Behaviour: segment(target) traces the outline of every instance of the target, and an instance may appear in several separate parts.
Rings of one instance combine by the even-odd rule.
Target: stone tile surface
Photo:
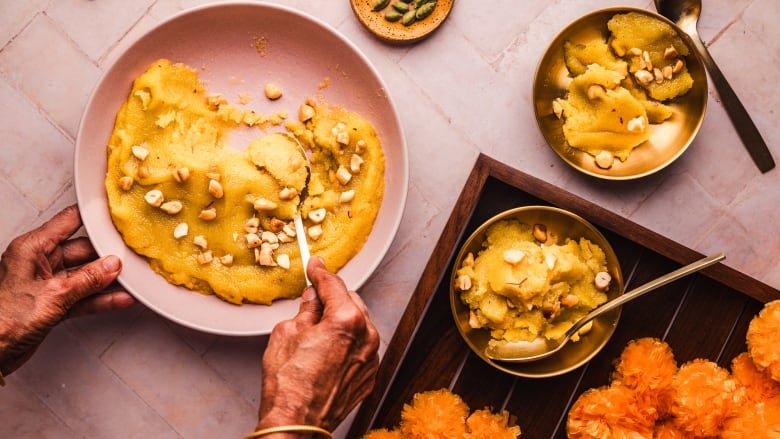
[[[747,155],[714,88],[710,87],[707,115],[698,136],[680,160],[658,173],[635,181],[613,182],[594,179],[570,168],[551,151],[537,129],[530,101],[537,60],[557,33],[576,18],[598,8],[622,5],[653,9],[652,0],[586,0],[457,2],[448,21],[434,35],[414,45],[388,45],[371,36],[356,20],[347,1],[276,0],[271,2],[306,13],[337,29],[366,55],[381,75],[397,107],[405,134],[410,159],[407,203],[399,230],[384,259],[360,291],[381,334],[384,352],[478,154],[483,153],[589,200],[703,253],[726,252],[726,264],[776,288],[780,287],[780,236],[775,228],[780,221],[780,170],[761,174]],[[142,306],[116,313],[72,319],[57,327],[27,365],[7,378],[8,385],[0,391],[0,437],[108,438],[113,437],[196,438],[241,437],[253,428],[260,396],[261,360],[268,336],[234,338],[198,332],[168,321]],[[77,0],[0,1],[0,205],[7,207],[0,220],[0,250],[16,236],[40,224],[64,207],[76,202],[72,160],[81,114],[101,75],[133,42],[154,26],[185,10],[210,3],[206,0],[81,1]],[[780,64],[780,2],[773,0],[707,0],[698,29],[710,51],[750,113],[775,156],[780,158],[780,101],[773,66]],[[335,435],[345,437],[350,418]]]

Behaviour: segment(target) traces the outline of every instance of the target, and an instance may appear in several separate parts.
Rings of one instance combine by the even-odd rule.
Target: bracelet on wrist
[[[278,426],[261,429],[247,435],[244,439],[255,439],[275,433],[313,433],[318,434],[328,439],[332,439],[332,434],[326,430],[320,427],[308,425],[285,425],[283,426]]]

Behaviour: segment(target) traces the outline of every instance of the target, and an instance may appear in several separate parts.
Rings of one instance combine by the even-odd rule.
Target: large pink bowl
[[[293,115],[306,97],[318,97],[361,114],[373,123],[382,142],[386,156],[385,196],[373,230],[364,248],[339,273],[351,289],[358,289],[378,266],[395,236],[405,207],[408,179],[407,150],[397,111],[384,83],[366,57],[350,42],[325,23],[292,9],[270,4],[237,2],[215,4],[186,11],[163,22],[140,38],[108,68],[89,100],[78,133],[75,152],[75,187],[86,230],[100,255],[115,254],[123,258],[124,268],[119,280],[139,301],[169,319],[191,328],[222,335],[259,335],[269,333],[275,324],[294,315],[298,308],[298,300],[277,301],[271,306],[249,305],[237,306],[172,285],[151,270],[146,261],[127,247],[111,222],[104,185],[106,170],[106,146],[113,128],[116,112],[129,93],[133,80],[159,58],[165,58],[197,68],[209,91],[222,93],[235,103],[239,94],[249,92],[255,97],[248,105],[263,106],[262,113],[288,108]],[[269,82],[279,84],[285,93],[281,102],[268,103],[262,95],[262,87]]]

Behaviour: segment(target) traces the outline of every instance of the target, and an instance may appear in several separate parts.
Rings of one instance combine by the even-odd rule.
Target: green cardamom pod
[[[374,11],[379,11],[383,9],[389,4],[390,0],[374,0],[373,6],[372,9]]]
[[[402,15],[401,23],[405,26],[408,26],[412,24],[416,21],[416,12],[415,10],[411,10]]]
[[[403,14],[393,9],[389,9],[391,10],[386,11],[384,15],[385,20],[389,21],[390,22],[396,22],[400,20],[403,16]]]
[[[392,5],[393,9],[403,14],[409,12],[410,8],[408,4],[401,1],[395,1]]]
[[[415,11],[415,15],[417,20],[421,20],[429,16],[433,11],[436,5],[435,1],[429,2],[417,7]]]

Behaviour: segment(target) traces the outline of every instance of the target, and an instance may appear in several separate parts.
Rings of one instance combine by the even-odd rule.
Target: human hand
[[[71,316],[96,313],[130,306],[136,302],[129,294],[112,284],[121,270],[121,263],[116,256],[108,256],[98,260],[96,252],[86,237],[69,239],[82,225],[77,206],[69,206],[37,229],[20,236],[12,241],[0,259],[0,355],[0,371],[7,376],[29,359],[52,328],[65,318]]]
[[[357,404],[365,398],[373,388],[378,367],[379,335],[368,315],[365,305],[356,292],[348,291],[342,279],[327,271],[321,259],[316,257],[310,260],[307,272],[313,286],[304,290],[299,312],[294,318],[279,323],[273,330],[263,358],[263,382],[259,415],[258,429],[284,425],[304,424],[320,427],[330,431],[336,428]]]

